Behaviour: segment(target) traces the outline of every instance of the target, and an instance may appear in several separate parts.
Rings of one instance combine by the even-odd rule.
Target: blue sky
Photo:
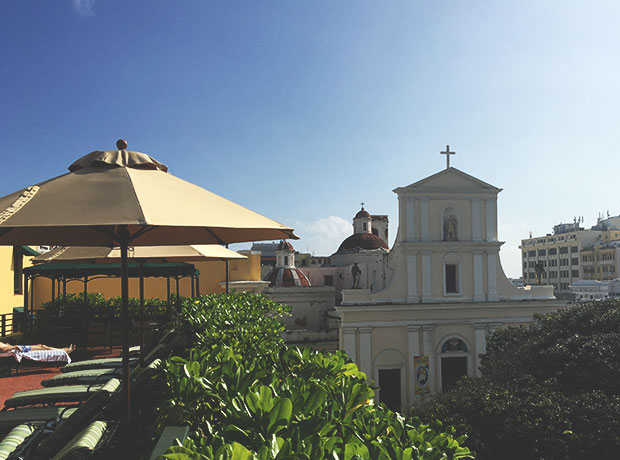
[[[448,143],[457,153],[451,165],[503,189],[499,201],[499,237],[505,242],[501,260],[508,275],[519,276],[519,239],[549,232],[554,224],[584,215],[586,225],[593,225],[599,212],[620,213],[617,190],[620,99],[620,3],[616,1],[406,1],[253,1],[234,1],[9,0],[0,2],[0,124],[2,128],[0,196],[63,172],[72,161],[91,150],[113,148],[116,138],[127,138],[130,149],[146,152],[168,165],[170,172],[297,229],[301,238],[295,249],[329,255],[351,231],[351,220],[363,200],[371,213],[390,215],[392,239],[398,224],[396,195],[391,191],[443,169],[446,159],[438,154]]]

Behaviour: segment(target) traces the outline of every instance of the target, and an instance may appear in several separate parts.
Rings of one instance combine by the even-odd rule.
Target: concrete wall
[[[286,304],[292,307],[292,316],[282,318],[283,322],[289,330],[307,330],[316,331],[329,329],[328,323],[327,312],[334,313],[335,299],[335,287],[327,286],[322,287],[295,287],[273,288],[266,288],[263,292],[266,296],[279,303]]]

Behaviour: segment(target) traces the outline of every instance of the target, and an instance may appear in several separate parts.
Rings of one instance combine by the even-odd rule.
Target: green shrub
[[[610,300],[575,306],[552,314],[536,316],[537,322],[531,327],[511,327],[500,329],[490,337],[487,343],[487,354],[481,358],[482,378],[463,379],[449,392],[436,396],[414,410],[423,420],[440,419],[469,434],[471,446],[482,460],[515,460],[616,459],[620,447],[620,301]]]
[[[454,438],[452,429],[443,429],[439,422],[427,426],[373,403],[374,391],[367,385],[365,375],[342,353],[323,354],[316,351],[285,346],[281,335],[285,328],[275,318],[290,310],[264,297],[250,294],[210,295],[184,302],[175,326],[180,329],[183,339],[195,344],[187,355],[174,357],[167,361],[165,368],[168,399],[160,403],[161,423],[171,424],[190,423],[192,434],[184,446],[173,447],[165,457],[169,459],[347,459],[446,459],[473,458],[471,452],[460,444],[465,438]]]

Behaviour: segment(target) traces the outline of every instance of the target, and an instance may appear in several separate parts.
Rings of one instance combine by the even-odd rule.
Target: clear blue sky
[[[0,2],[0,109],[2,176],[0,195],[65,172],[71,161],[92,150],[113,148],[116,138],[125,137],[131,149],[146,152],[168,165],[170,172],[297,229],[302,239],[295,248],[325,255],[335,251],[341,239],[351,232],[350,221],[363,200],[371,213],[390,215],[392,238],[398,225],[396,195],[390,190],[412,183],[445,167],[445,158],[437,153],[449,143],[456,152],[452,165],[503,189],[499,201],[500,239],[506,241],[501,258],[508,275],[520,275],[518,246],[520,238],[550,232],[552,225],[583,214],[587,225],[594,225],[598,212],[620,213],[617,188],[620,103],[620,1],[385,0],[235,1],[7,0]]]

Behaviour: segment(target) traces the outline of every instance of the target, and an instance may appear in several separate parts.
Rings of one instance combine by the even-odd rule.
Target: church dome
[[[269,287],[310,287],[311,285],[306,275],[299,269],[295,267],[275,267],[266,275],[263,281],[269,281]]]
[[[362,207],[362,209],[355,215],[354,219],[363,218],[369,218],[371,217],[369,213]]]
[[[371,233],[355,233],[344,240],[339,247],[337,253],[349,252],[357,249],[368,250],[384,249],[389,250],[388,246],[383,239]]]

